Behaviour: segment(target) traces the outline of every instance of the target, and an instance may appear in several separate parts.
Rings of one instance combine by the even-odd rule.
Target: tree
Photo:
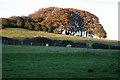
[[[21,17],[17,16],[13,16],[9,18],[8,17],[9,23],[9,27],[18,27],[17,24],[17,20]]]
[[[6,28],[4,27],[9,27],[9,20],[5,18],[1,18],[2,24],[2,29]]]
[[[27,27],[30,29],[34,29],[35,25],[35,23],[34,22],[30,22],[29,26]]]
[[[47,30],[47,32],[50,32],[48,33],[52,32],[52,27],[48,26],[46,26]]]
[[[17,26],[20,27],[24,27],[24,21],[23,20],[19,18],[18,20],[17,18]]]
[[[106,37],[106,32],[104,30],[100,30],[99,33],[98,37],[101,38],[106,38],[107,36]]]
[[[29,29],[34,29],[34,23],[32,22],[27,22],[29,21],[25,22],[25,27]]]
[[[49,8],[44,8],[40,9],[32,14],[31,14],[28,16],[11,16],[13,17],[3,19],[3,23],[2,21],[4,27],[3,28],[7,26],[14,27],[22,27],[38,31],[43,31],[53,33],[61,33],[62,35],[62,31],[66,31],[66,35],[75,35],[76,33],[80,33],[81,35],[79,36],[85,36],[85,32],[86,34],[86,38],[89,35],[95,35],[100,38],[102,38],[103,36],[103,38],[107,37],[107,34],[100,23],[99,22],[99,18],[93,14],[87,11],[81,10],[70,8],[63,8],[51,7],[47,7]]]
[[[31,23],[27,21],[27,23],[26,21],[24,27],[28,28],[28,27],[30,24]]]
[[[42,26],[42,31],[47,32],[47,28],[44,26]]]
[[[41,31],[42,30],[41,25],[37,24],[34,25],[34,30],[39,31]]]
[[[10,22],[9,25],[11,27],[17,27],[16,23],[12,22]]]

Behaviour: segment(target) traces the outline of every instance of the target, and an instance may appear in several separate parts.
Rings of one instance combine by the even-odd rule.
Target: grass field
[[[120,79],[119,73],[120,75],[120,72],[116,72],[116,70],[120,70],[120,65],[118,65],[118,60],[119,62],[120,58],[118,58],[118,50],[107,50],[93,49],[77,48],[73,48],[57,47],[53,47],[35,46],[25,46],[15,45],[17,46],[11,45],[3,45],[2,47],[3,53],[2,51],[3,67],[3,78],[117,78],[119,77]],[[90,68],[93,72],[89,72]]]
[[[55,40],[71,40],[75,42],[87,42],[96,43],[94,42],[108,44],[114,45],[118,45],[118,41],[116,40],[101,39],[93,38],[87,38],[83,37],[85,38],[78,36],[64,35],[60,34],[56,34],[50,33],[39,31],[34,31],[26,29],[20,28],[5,28],[7,29],[0,30],[0,32],[3,34],[0,34],[0,36],[2,36],[12,38],[22,39],[27,38],[40,37],[44,37]]]

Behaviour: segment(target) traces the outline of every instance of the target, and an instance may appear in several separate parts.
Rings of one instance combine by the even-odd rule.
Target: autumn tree
[[[4,28],[9,26],[9,20],[6,18],[1,18],[2,23],[1,21],[2,25],[2,29],[4,29]]]
[[[38,31],[43,31],[53,33],[61,33],[61,35],[63,31],[65,31],[67,35],[75,35],[76,33],[80,33],[79,37],[80,35],[81,37],[85,36],[87,37],[92,36],[90,37],[96,36],[100,38],[106,38],[107,36],[107,34],[103,28],[103,27],[99,22],[99,18],[95,15],[87,11],[77,9],[69,8],[65,8],[51,7],[47,7],[49,8],[44,8],[40,9],[32,14],[31,14],[28,16],[11,16],[13,17],[3,19],[3,23],[2,21],[3,26],[7,27],[10,26],[8,27],[13,27],[26,28]],[[85,34],[86,32],[86,36]]]
[[[38,31],[42,31],[42,29],[41,25],[38,24],[34,24],[34,30]]]
[[[42,31],[47,32],[47,28],[44,26],[42,26]]]
[[[27,27],[31,24],[27,21],[26,20],[24,27],[27,28],[29,28]]]
[[[16,25],[19,27],[24,27],[24,20],[22,18],[18,18],[17,21]]]

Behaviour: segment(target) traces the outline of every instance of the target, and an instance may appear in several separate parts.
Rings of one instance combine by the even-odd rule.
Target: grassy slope
[[[101,50],[89,49],[87,50],[83,48],[74,48],[56,47],[50,47],[32,46],[14,46],[4,45],[3,48],[3,53],[2,57],[3,61],[3,73],[2,71],[3,76],[1,77],[6,78],[115,78],[120,77],[118,72],[115,72],[115,70],[120,69],[120,67],[118,64],[118,58],[114,58],[118,55],[118,51],[116,50]],[[95,72],[88,72],[88,69],[91,69]],[[98,56],[97,54],[101,54],[104,56]],[[105,57],[108,56],[109,53],[111,57]],[[95,54],[91,54],[94,53],[96,53]]]
[[[33,31],[25,29],[19,28],[5,28],[7,29],[0,30],[1,33],[2,31],[2,34],[1,35],[5,37],[16,38],[21,39],[35,37],[44,37],[57,40],[70,40],[80,42],[93,42],[94,41],[95,42],[109,44],[114,45],[118,45],[118,41],[116,40],[110,40],[104,39],[90,38],[85,38],[77,36],[66,35],[58,34],[49,33],[40,31],[39,32],[37,31]]]

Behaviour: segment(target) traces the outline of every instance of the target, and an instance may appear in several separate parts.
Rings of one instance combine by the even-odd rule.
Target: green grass
[[[26,29],[20,28],[6,28],[2,30],[0,30],[0,32],[3,34],[0,34],[0,36],[2,36],[12,38],[23,39],[27,38],[40,37],[44,37],[55,40],[71,40],[75,42],[90,42],[95,43],[93,42],[108,44],[114,45],[118,45],[118,41],[116,40],[110,40],[104,39],[90,38],[84,38],[86,37],[82,38],[84,37],[74,36],[68,35],[56,34],[50,33],[39,31],[34,31]]]
[[[115,72],[115,70],[120,69],[120,65],[118,65],[118,61],[120,58],[118,58],[118,50],[107,50],[93,49],[77,48],[73,48],[57,47],[53,47],[35,46],[23,46],[15,45],[17,46],[9,45],[3,45],[2,47],[3,53],[2,51],[3,67],[3,78],[118,78],[119,76],[119,72]],[[92,72],[88,72],[88,69],[92,69],[94,71]],[[111,54],[110,55],[110,56],[107,55]],[[99,54],[101,55],[98,55]]]

